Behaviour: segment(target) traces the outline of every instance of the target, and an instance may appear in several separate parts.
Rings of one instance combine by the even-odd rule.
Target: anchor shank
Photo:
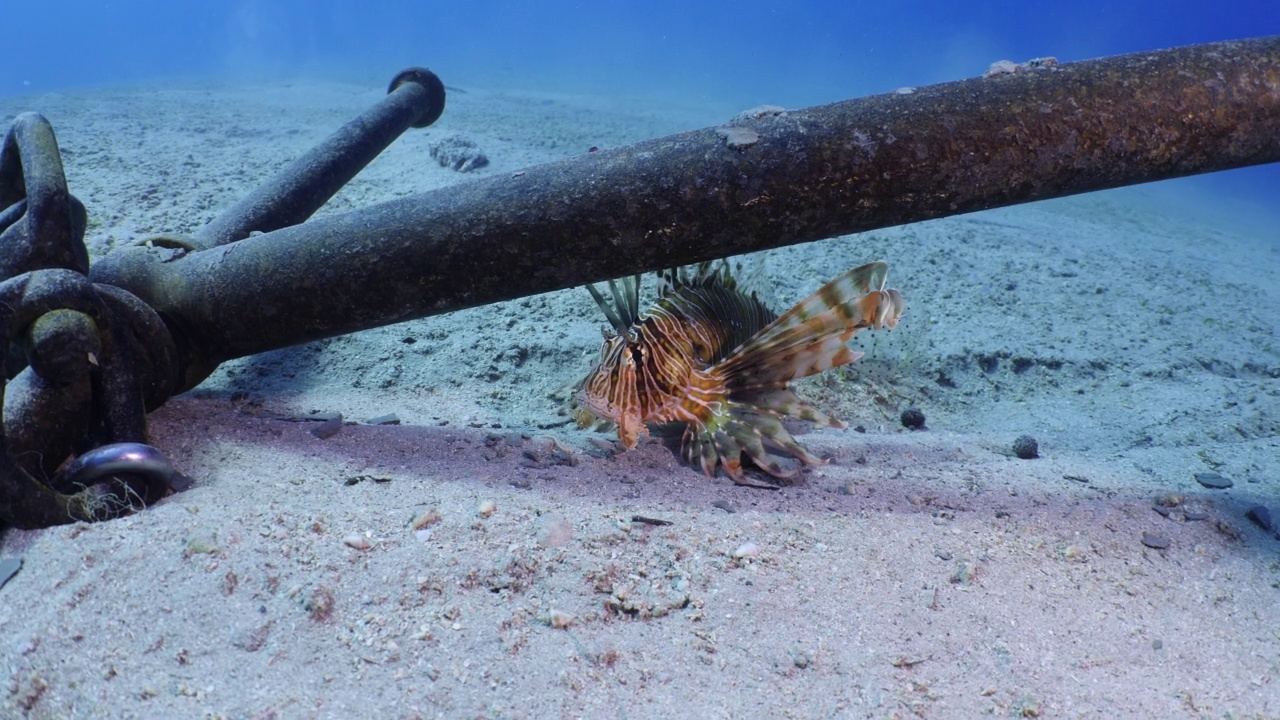
[[[117,251],[96,265],[91,277],[135,292],[172,324],[190,366],[188,388],[220,361],[381,325],[660,268],[990,208],[1280,160],[1280,36],[1132,54],[986,78],[976,78],[748,119],[484,179],[282,229],[176,259],[161,249]]]

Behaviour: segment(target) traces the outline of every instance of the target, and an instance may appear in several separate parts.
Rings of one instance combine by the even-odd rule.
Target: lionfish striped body
[[[878,261],[844,273],[779,317],[752,295],[739,291],[727,265],[702,264],[690,280],[675,270],[661,274],[658,301],[642,314],[638,309],[638,277],[610,284],[613,309],[593,286],[587,286],[616,331],[607,332],[600,362],[580,384],[577,396],[583,425],[597,418],[614,422],[623,447],[634,449],[647,424],[684,422],[682,453],[687,462],[698,465],[711,477],[720,465],[737,484],[773,486],[748,479],[741,468],[744,453],[761,469],[778,478],[790,475],[766,449],[766,442],[807,464],[821,464],[782,425],[786,416],[842,428],[846,424],[808,405],[789,388],[790,381],[852,362],[862,356],[844,344],[862,328],[895,328],[904,305],[900,292],[884,288],[888,265]]]

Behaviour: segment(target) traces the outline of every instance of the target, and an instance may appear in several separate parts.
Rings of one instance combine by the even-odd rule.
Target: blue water
[[[976,75],[997,59],[1020,61],[1049,54],[1065,61],[1200,42],[1280,34],[1280,4],[1273,0],[1210,2],[1206,0],[1077,0],[1062,2],[924,0],[875,4],[855,1],[667,0],[622,3],[543,0],[539,2],[294,0],[187,3],[170,0],[7,0],[3,6],[4,39],[0,43],[0,95],[27,95],[79,86],[198,78],[257,80],[298,75],[385,80],[404,65],[426,65],[453,85],[477,84],[676,97],[748,107],[763,103],[797,107]],[[1218,185],[1262,197],[1280,187],[1280,170],[1273,167],[1222,174]]]

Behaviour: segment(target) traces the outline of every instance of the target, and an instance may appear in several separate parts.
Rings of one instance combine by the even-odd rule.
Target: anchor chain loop
[[[146,445],[145,412],[165,401],[177,383],[176,352],[163,322],[146,304],[122,289],[89,281],[89,261],[84,239],[86,209],[68,190],[56,139],[48,120],[34,112],[17,116],[0,147],[0,340],[7,340],[6,352],[0,354],[0,374],[6,381],[0,391],[3,413],[0,436],[0,526],[39,527],[68,522],[105,520],[150,504],[182,484],[172,469],[162,472],[159,451]]]

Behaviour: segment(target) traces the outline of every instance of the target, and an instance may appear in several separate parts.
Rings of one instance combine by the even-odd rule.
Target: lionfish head
[[[581,383],[576,398],[579,408],[579,425],[584,426],[598,418],[617,424],[619,441],[629,450],[637,445],[640,433],[648,433],[643,422],[637,387],[637,367],[642,361],[645,350],[633,330],[619,334],[606,330],[599,363]]]

